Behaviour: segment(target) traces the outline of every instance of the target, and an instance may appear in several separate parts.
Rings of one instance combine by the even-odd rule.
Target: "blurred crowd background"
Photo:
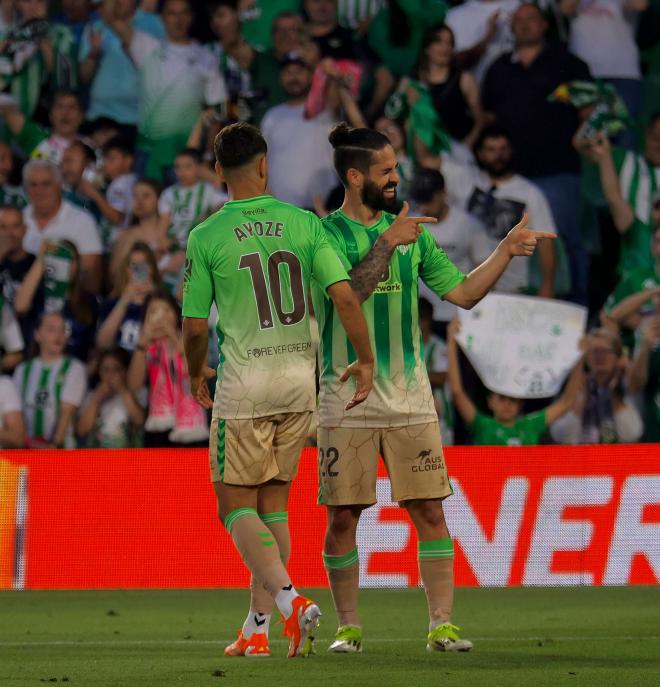
[[[660,439],[660,0],[468,0],[452,4],[435,0],[0,0],[0,246],[1,308],[0,447],[105,447],[206,445],[209,420],[191,398],[181,339],[180,304],[187,235],[193,226],[220,207],[228,196],[213,171],[213,138],[225,123],[244,119],[261,127],[268,145],[272,195],[324,216],[341,205],[343,192],[333,169],[328,133],[337,121],[376,128],[389,138],[399,159],[399,199],[440,221],[428,227],[453,261],[466,272],[481,262],[526,211],[532,227],[558,233],[557,242],[544,242],[533,260],[515,259],[495,290],[570,301],[588,308],[590,326],[583,357],[558,400],[526,402],[486,391],[456,344],[456,310],[422,285],[420,309],[427,361],[445,443],[510,444],[656,441]],[[217,345],[210,330],[211,366],[217,362]]]

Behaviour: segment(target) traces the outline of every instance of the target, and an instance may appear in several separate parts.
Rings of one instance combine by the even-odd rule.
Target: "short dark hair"
[[[80,140],[75,140],[70,144],[69,148],[77,148],[82,151],[84,159],[88,165],[95,164],[97,160],[95,151],[87,144]]]
[[[428,299],[424,297],[420,297],[418,305],[419,319],[425,321],[432,321],[433,319],[434,308],[432,303]]]
[[[158,6],[158,10],[157,8],[158,13],[162,13],[169,2],[174,0],[160,0]],[[183,2],[188,5],[188,10],[192,13],[194,13],[194,5],[192,0],[179,0]]]
[[[75,99],[79,108],[83,110],[82,102],[81,97],[77,92],[69,89],[60,89],[53,94],[51,104],[51,108],[55,105],[57,101],[63,98],[68,97]]]
[[[217,161],[223,169],[234,169],[242,167],[258,156],[267,154],[267,144],[260,130],[254,126],[241,121],[225,126],[217,135],[214,142],[214,150]]]
[[[23,218],[23,212],[21,208],[16,205],[14,205],[7,203],[3,203],[5,204],[0,204],[0,213],[2,212],[13,211],[18,213]]]
[[[376,130],[365,128],[352,128],[343,122],[333,128],[328,138],[334,150],[334,166],[343,184],[347,184],[347,172],[351,167],[367,174],[369,166],[373,163],[373,153],[391,145],[388,138]]]
[[[208,12],[210,17],[219,9],[223,7],[227,7],[234,12],[238,12],[238,0],[212,0],[208,5]]]
[[[97,362],[97,367],[100,367],[103,362],[106,358],[112,358],[119,362],[124,371],[128,369],[130,362],[130,354],[124,349],[118,346],[114,346],[114,347],[102,350],[98,353]]]
[[[177,158],[182,157],[189,157],[193,159],[197,164],[201,164],[202,160],[202,154],[198,149],[187,147],[178,152],[175,157]]]
[[[104,156],[105,155],[112,151],[117,151],[126,156],[134,156],[134,148],[130,141],[121,136],[115,136],[104,145],[102,151]]]
[[[484,145],[486,140],[496,138],[506,138],[512,144],[512,140],[509,131],[504,127],[498,124],[493,124],[483,128],[474,144],[474,150],[477,151],[481,149]]]
[[[650,115],[647,126],[647,130],[650,129],[655,126],[656,123],[660,122],[660,110],[658,110]]]
[[[444,177],[440,171],[434,169],[421,167],[415,173],[412,179],[409,193],[411,199],[417,203],[426,203],[430,201],[436,193],[444,190],[445,186],[445,181]]]

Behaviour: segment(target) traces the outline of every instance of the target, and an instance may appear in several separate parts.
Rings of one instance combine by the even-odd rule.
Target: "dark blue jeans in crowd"
[[[571,289],[570,300],[581,305],[588,305],[588,288],[589,256],[585,246],[579,221],[580,193],[580,179],[577,174],[563,173],[554,175],[536,177],[530,178],[543,192],[549,204],[557,230],[564,242],[570,263],[571,283]],[[533,227],[542,231],[544,227]]]

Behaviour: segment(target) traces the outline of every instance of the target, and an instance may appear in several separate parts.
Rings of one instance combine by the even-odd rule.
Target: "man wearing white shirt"
[[[188,36],[193,20],[192,3],[188,0],[165,0],[161,14],[167,37],[162,41],[148,34],[134,29],[132,23],[115,15],[108,23],[119,36],[125,49],[138,68],[140,76],[140,92],[138,138],[138,151],[143,152],[142,165],[146,176],[160,180],[169,173],[176,154],[183,149],[203,107],[223,105],[227,98],[227,91],[217,63],[211,52]]]
[[[521,0],[468,0],[463,3],[451,8],[447,14],[446,23],[454,31],[456,53],[459,53],[465,66],[469,66],[477,80],[481,81],[488,68],[499,56],[513,48],[513,38],[510,26],[511,18]]]
[[[261,129],[268,146],[269,176],[269,188],[276,198],[306,209],[313,209],[315,194],[325,198],[338,181],[333,165],[332,148],[327,138],[337,119],[328,108],[313,118],[306,119],[304,115],[305,102],[312,83],[312,70],[297,54],[291,53],[283,60],[280,75],[281,84],[288,97],[287,101],[268,110],[261,121]]]
[[[636,13],[644,10],[648,5],[647,0],[563,0],[562,10],[571,20],[568,46],[570,51],[585,61],[594,77],[610,81],[624,101],[632,118],[637,119],[640,113],[642,93],[639,49],[635,39],[636,23]],[[637,147],[636,137],[631,134],[627,138],[627,147],[632,149]]]
[[[27,229],[23,241],[23,247],[29,253],[38,254],[44,240],[55,241],[65,239],[71,241],[77,248],[81,256],[82,276],[86,287],[93,292],[97,292],[100,286],[102,245],[97,224],[93,216],[62,198],[62,180],[59,168],[45,160],[32,160],[23,168],[23,178],[29,205],[22,211]]]
[[[492,251],[492,242],[480,221],[459,207],[448,203],[444,177],[439,171],[421,167],[412,179],[410,190],[410,200],[421,215],[438,218],[438,223],[424,225],[432,233],[437,243],[460,270],[467,274],[480,264]],[[456,306],[440,298],[420,280],[419,287],[419,295],[429,300],[433,307],[433,319],[446,325],[457,312]]]
[[[475,154],[479,167],[459,164],[447,158],[443,158],[442,169],[447,187],[449,202],[464,209],[482,222],[490,239],[490,251],[502,240],[512,223],[518,222],[524,213],[528,213],[529,225],[536,229],[557,233],[549,206],[541,190],[524,177],[514,173],[512,166],[513,151],[508,133],[498,126],[484,128],[475,145]],[[528,261],[513,258],[509,266],[496,285],[495,291],[514,293],[526,293],[529,287],[529,270]],[[552,241],[540,241],[538,250],[541,284],[537,295],[548,298],[554,296],[555,249]],[[477,260],[483,260],[487,253]]]

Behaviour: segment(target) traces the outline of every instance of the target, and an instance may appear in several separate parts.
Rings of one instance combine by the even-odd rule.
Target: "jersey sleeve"
[[[173,202],[173,191],[172,187],[167,187],[161,194],[158,201],[158,210],[160,215],[166,214],[170,214],[172,210]]]
[[[3,415],[12,412],[20,412],[22,409],[22,403],[17,389],[11,378],[7,376],[2,376],[0,379],[0,408]]]
[[[225,82],[223,77],[220,73],[218,64],[209,50],[204,50],[208,54],[207,63],[208,63],[204,90],[204,101],[206,105],[217,105],[226,101],[228,96]]]
[[[81,406],[87,390],[87,384],[85,368],[79,361],[73,360],[65,378],[62,388],[62,393],[61,398],[62,402],[68,403],[77,407]]]
[[[161,42],[149,34],[141,31],[134,31],[133,36],[128,51],[130,56],[138,67],[142,67],[154,51],[160,47]]]
[[[183,316],[188,317],[207,319],[210,313],[214,292],[210,261],[201,244],[199,232],[194,230],[188,237],[184,275],[183,298]]]
[[[437,244],[433,236],[425,227],[418,239],[421,256],[419,275],[426,285],[442,298],[457,286],[465,279],[464,275]]]
[[[75,242],[81,255],[96,255],[103,253],[103,248],[99,233],[98,224],[92,215],[85,210],[81,210],[76,217],[76,233]]]
[[[5,302],[2,306],[0,318],[1,324],[0,341],[0,345],[5,352],[12,353],[23,351],[25,347],[24,340],[19,323],[10,304]]]
[[[312,216],[313,245],[312,266],[312,276],[325,291],[329,286],[340,281],[350,280],[345,263],[341,258],[341,252],[330,244],[330,233],[325,230],[318,218]]]

